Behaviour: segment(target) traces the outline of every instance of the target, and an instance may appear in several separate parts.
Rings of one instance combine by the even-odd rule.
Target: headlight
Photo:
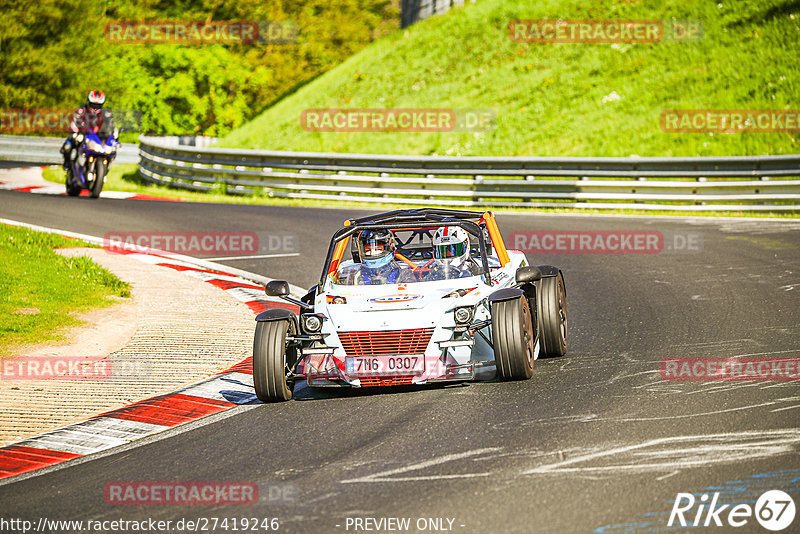
[[[318,315],[310,314],[302,315],[302,320],[303,330],[308,333],[316,333],[320,331],[322,326],[322,319]]]
[[[90,140],[87,140],[86,144],[87,148],[95,152],[101,153],[105,153],[104,147],[94,141]]]
[[[468,324],[472,321],[473,313],[473,307],[460,307],[456,308],[454,314],[456,323],[461,325]]]

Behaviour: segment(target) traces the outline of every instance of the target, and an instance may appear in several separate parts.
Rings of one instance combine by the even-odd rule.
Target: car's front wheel
[[[498,377],[502,380],[514,380],[527,379],[532,376],[535,345],[535,331],[533,327],[528,300],[524,297],[509,300],[494,302],[491,309],[494,350]]]
[[[253,376],[256,395],[262,402],[277,402],[290,400],[292,396],[293,382],[287,379],[287,354],[289,350],[287,346],[287,334],[294,334],[294,322],[286,320],[265,322],[258,322],[256,328],[253,349]]]

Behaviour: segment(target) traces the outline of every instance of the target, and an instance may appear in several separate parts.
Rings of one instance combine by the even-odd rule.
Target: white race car
[[[481,213],[427,208],[395,211],[348,221],[333,235],[319,283],[299,300],[291,297],[288,282],[275,280],[267,284],[265,291],[300,306],[300,316],[288,309],[276,308],[258,314],[253,353],[253,375],[257,397],[264,402],[284,401],[292,398],[294,382],[304,379],[309,386],[389,386],[493,378],[508,380],[531,378],[534,360],[540,355],[561,356],[567,349],[567,314],[565,285],[561,270],[551,266],[530,266],[523,252],[507,250],[492,212]]]

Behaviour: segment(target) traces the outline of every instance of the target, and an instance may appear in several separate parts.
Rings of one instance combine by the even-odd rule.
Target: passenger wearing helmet
[[[70,134],[61,149],[64,159],[64,169],[68,170],[70,163],[70,157],[71,149],[79,144],[80,134],[91,132],[97,133],[103,140],[114,132],[114,121],[111,113],[103,108],[105,97],[102,91],[93,90],[88,95],[86,103],[75,112],[70,127]]]
[[[416,282],[416,278],[408,267],[395,260],[395,242],[392,233],[388,230],[362,230],[358,236],[358,250],[361,262],[361,267],[355,274],[355,278],[351,283],[359,285],[371,285],[405,283]]]
[[[450,279],[473,276],[481,273],[480,269],[470,257],[470,243],[469,234],[461,227],[440,227],[434,234],[432,243],[433,247],[433,265],[425,276],[426,280],[435,280]]]

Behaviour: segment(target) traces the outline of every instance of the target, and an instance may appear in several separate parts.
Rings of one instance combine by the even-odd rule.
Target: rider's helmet
[[[98,90],[93,90],[88,93],[87,102],[88,106],[92,108],[98,109],[102,108],[105,101],[105,96],[103,92]]]
[[[380,230],[365,230],[361,231],[358,237],[358,243],[359,253],[362,261],[368,268],[373,269],[382,267],[390,263],[394,257],[395,247],[394,239],[390,231],[382,229]]]
[[[467,260],[469,256],[470,242],[468,234],[462,227],[441,227],[434,233],[433,242],[434,259],[442,263],[447,267],[453,267],[460,268]]]

